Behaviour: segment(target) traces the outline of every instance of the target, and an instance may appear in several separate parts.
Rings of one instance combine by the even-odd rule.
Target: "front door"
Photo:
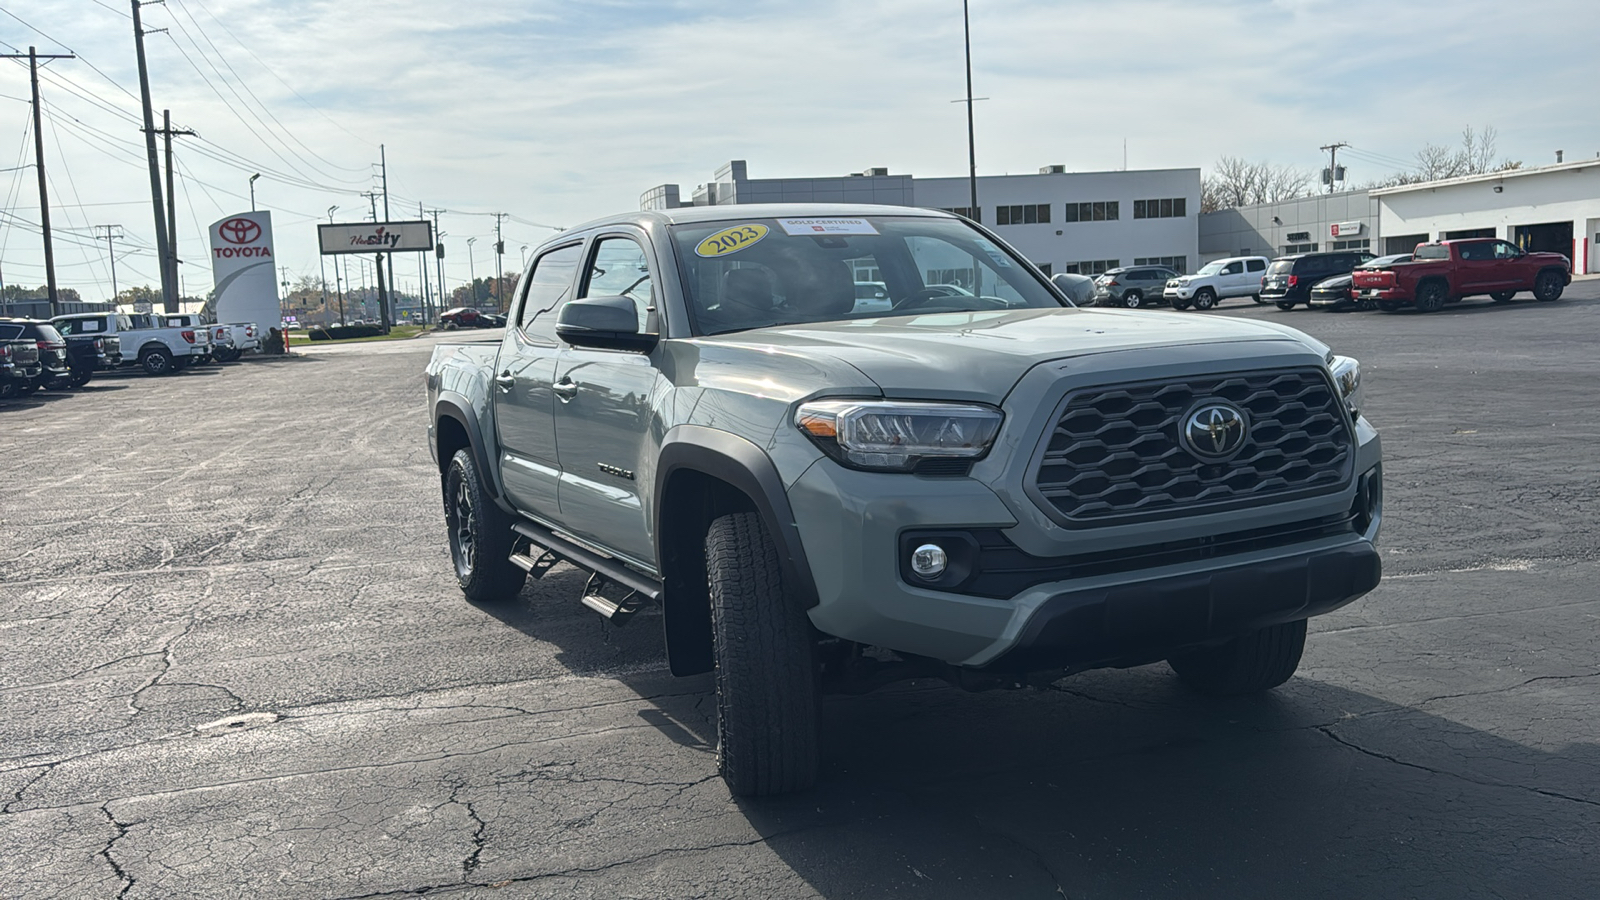
[[[514,324],[510,322],[498,357],[491,390],[500,450],[500,469],[507,494],[517,507],[553,524],[559,524],[558,487],[560,473],[554,424],[554,396],[553,389],[560,350],[554,331],[556,313],[571,293],[582,246],[576,243],[548,251],[534,260],[532,273],[524,279],[524,290]]]
[[[566,346],[560,357],[555,385],[555,430],[561,465],[560,504],[566,530],[636,564],[655,571],[656,556],[652,530],[640,489],[654,477],[653,458],[649,452],[654,392],[665,388],[652,357],[638,352]],[[579,291],[579,297],[623,296],[635,301],[641,334],[657,330],[654,300],[656,294],[649,252],[641,236],[617,234],[599,237],[591,247]]]

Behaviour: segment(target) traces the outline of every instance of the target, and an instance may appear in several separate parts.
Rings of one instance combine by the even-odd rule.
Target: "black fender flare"
[[[448,418],[462,426],[467,436],[470,450],[480,473],[486,476],[485,481],[491,496],[498,505],[505,506],[500,484],[500,473],[491,463],[491,459],[474,409],[469,399],[463,395],[452,391],[440,391],[434,405],[434,422]],[[448,465],[448,459],[438,459],[440,466]],[[435,455],[437,456],[437,435],[435,435]]]
[[[741,437],[706,426],[678,425],[668,431],[660,446],[651,497],[651,522],[663,580],[662,608],[669,667],[675,675],[691,675],[712,670],[710,607],[705,592],[703,568],[682,556],[699,536],[682,534],[673,509],[705,499],[701,497],[677,497],[670,493],[674,475],[689,471],[722,482],[745,496],[766,524],[777,548],[783,580],[791,596],[807,610],[818,603],[816,585],[781,477],[770,457],[757,445]],[[710,523],[693,516],[689,519],[697,526]]]

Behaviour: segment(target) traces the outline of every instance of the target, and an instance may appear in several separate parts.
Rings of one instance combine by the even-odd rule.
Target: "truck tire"
[[[452,458],[444,479],[443,494],[451,556],[458,584],[469,601],[480,604],[499,604],[515,598],[523,587],[527,573],[509,561],[514,541],[511,518],[488,497],[470,449],[457,450]]]
[[[1173,309],[1178,310],[1186,310],[1190,305],[1188,301],[1176,297],[1171,299],[1170,303]]]
[[[1194,299],[1194,305],[1197,310],[1208,310],[1214,307],[1217,302],[1217,297],[1214,291],[1208,288],[1204,288],[1195,294]]]
[[[1563,274],[1553,270],[1545,270],[1536,277],[1533,293],[1537,300],[1543,302],[1550,302],[1559,299],[1563,292],[1565,287]]]
[[[712,617],[718,726],[717,767],[735,796],[765,796],[807,789],[815,783],[818,765],[818,684],[809,621],[801,607],[785,592],[776,546],[759,514],[752,512],[726,514],[712,521],[706,536],[705,553]]]
[[[139,359],[139,364],[147,374],[154,376],[171,374],[177,370],[174,359],[169,351],[163,347],[151,347],[140,352]]]
[[[1505,303],[1511,301],[1515,294],[1515,291],[1501,291],[1499,292],[1494,292],[1490,294],[1492,300],[1497,303]]]
[[[92,372],[85,369],[76,369],[71,372],[68,382],[72,388],[81,388],[91,381],[92,377]]]
[[[1378,310],[1385,312],[1396,312],[1401,308],[1402,304],[1394,301],[1382,300],[1376,301]]]
[[[1293,310],[1296,305],[1295,301],[1278,301],[1276,304],[1277,308],[1283,311],[1288,311]]]
[[[1427,313],[1435,312],[1442,308],[1447,299],[1447,290],[1444,284],[1438,281],[1427,281],[1417,287],[1414,300],[1414,305],[1418,312]]]
[[[1254,693],[1277,687],[1289,679],[1297,669],[1304,649],[1307,621],[1303,620],[1268,627],[1240,636],[1218,646],[1189,651],[1169,658],[1168,664],[1182,681],[1200,692],[1215,695],[1234,695]]]

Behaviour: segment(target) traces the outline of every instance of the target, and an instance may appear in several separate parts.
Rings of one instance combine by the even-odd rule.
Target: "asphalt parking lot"
[[[1208,701],[1182,689],[1164,666],[1081,674],[1043,690],[970,694],[929,681],[824,702],[824,784],[810,794],[764,802],[733,801],[714,771],[709,680],[671,678],[650,616],[617,630],[578,605],[579,573],[564,568],[529,586],[509,612],[477,608],[463,601],[451,577],[436,478],[426,447],[420,371],[435,339],[299,349],[301,356],[188,371],[172,377],[106,376],[74,396],[43,394],[0,410],[0,898],[708,897],[725,898],[1587,897],[1600,881],[1600,472],[1600,280],[1582,280],[1558,304],[1469,302],[1432,315],[1335,314],[1230,303],[1211,313],[1289,322],[1362,359],[1369,407],[1386,445],[1385,582],[1371,595],[1314,623],[1300,675],[1268,697]]]

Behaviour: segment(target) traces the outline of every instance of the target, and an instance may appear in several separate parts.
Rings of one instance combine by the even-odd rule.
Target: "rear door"
[[[1267,267],[1267,260],[1263,258],[1252,258],[1246,260],[1247,289],[1244,293],[1250,295],[1258,295],[1261,290]]]
[[[558,486],[560,474],[554,419],[554,397],[552,390],[560,349],[555,336],[555,320],[561,305],[570,298],[582,249],[581,241],[548,250],[535,259],[529,275],[525,277],[516,314],[516,327],[508,327],[499,351],[492,391],[495,424],[500,446],[500,471],[508,495],[516,506],[552,524],[559,524]]]
[[[653,456],[650,443],[654,391],[666,389],[651,355],[633,351],[564,346],[558,365],[554,419],[562,473],[558,495],[565,529],[639,565],[655,569],[655,548],[640,485],[654,477]],[[624,296],[634,301],[640,333],[654,333],[658,330],[656,268],[648,240],[641,231],[623,229],[599,235],[591,244],[579,283],[579,297]]]

